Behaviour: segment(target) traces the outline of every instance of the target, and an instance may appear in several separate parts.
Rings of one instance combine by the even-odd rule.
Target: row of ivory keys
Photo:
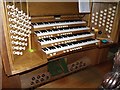
[[[80,20],[67,20],[65,21],[48,22],[32,23],[32,24],[35,31],[34,30],[34,34],[38,37],[38,41],[41,45],[42,46],[42,50],[49,56],[47,57],[52,57],[58,54],[59,53],[65,53],[81,49],[85,46],[92,45],[90,44],[98,45],[99,42],[100,41],[94,38],[94,33],[89,32],[90,28],[86,26],[79,26],[79,24],[84,24],[87,22]],[[77,25],[78,23],[78,26],[69,27],[69,26],[64,28],[50,29],[48,29],[38,30],[40,28],[52,27],[56,26],[73,25]],[[35,30],[36,28],[37,30]]]

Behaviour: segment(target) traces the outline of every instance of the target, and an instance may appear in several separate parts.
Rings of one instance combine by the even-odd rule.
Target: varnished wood
[[[4,70],[4,67],[2,70],[2,88],[3,90],[6,89],[10,88],[8,89],[14,88],[15,90],[15,88],[19,90],[21,87],[20,79],[18,75],[13,76],[9,77],[7,76]]]
[[[33,16],[41,16],[45,15],[43,16],[48,15],[61,15],[64,14],[62,15],[67,14],[76,14],[77,13],[78,15],[78,3],[76,2],[40,2],[42,3],[34,2],[29,2],[29,7],[30,15]],[[36,7],[33,7],[34,6]]]
[[[103,19],[105,20],[105,25],[103,26],[99,27],[99,23],[98,22],[102,21],[101,22],[103,21],[98,19],[97,23],[98,23],[98,25],[94,25],[95,21],[94,23],[91,23],[91,26],[95,27],[95,29],[99,29],[97,30],[102,32],[100,35],[97,31],[96,35],[98,39],[107,39],[112,41],[112,43],[117,43],[118,41],[118,39],[117,39],[119,35],[116,34],[120,31],[118,30],[119,16],[120,18],[119,14],[120,16],[119,12],[120,14],[119,10],[120,12],[119,8],[120,10],[120,6],[119,2],[111,2],[113,3],[109,2],[103,2],[105,3],[101,2],[95,2],[93,3],[92,12],[96,15],[94,16],[98,16],[94,13],[98,12],[99,13],[98,18],[100,17],[100,11],[104,11],[106,9],[107,11],[107,9],[114,7],[112,6],[116,6],[116,10],[113,22],[112,30],[111,31],[113,32],[109,33],[105,30],[105,26],[108,24],[106,23],[107,21],[108,17],[105,18],[107,18],[107,19]],[[108,9],[107,14],[106,16],[108,15],[109,10]],[[110,38],[107,36],[108,34],[110,37]],[[104,16],[102,13],[103,17],[104,17]],[[109,15],[111,15],[110,13]],[[92,19],[91,20],[92,22]]]
[[[111,71],[112,67],[112,65],[111,61],[107,61],[109,62],[105,62],[99,65],[97,65],[93,67],[88,68],[84,70],[81,70],[77,72],[72,74],[72,75],[67,76],[53,82],[45,84],[46,85],[41,86],[38,88],[36,89],[45,88],[80,88],[84,89],[91,88],[98,88],[100,85],[103,79],[104,75],[110,71]]]
[[[109,49],[108,46],[107,48],[103,48],[99,49],[99,52],[98,63],[100,63],[104,62],[107,58],[108,53]]]
[[[2,89],[2,71],[3,65],[2,67],[2,62],[1,51],[0,53],[0,89]]]
[[[6,10],[6,6],[4,9],[4,5],[5,4],[1,3],[3,15],[3,20],[0,21],[0,22],[3,21],[2,25],[0,28],[2,28],[0,32],[0,36],[2,36],[2,38],[0,38],[1,43],[0,46],[2,58],[3,66],[4,64],[3,73],[3,87],[20,88],[25,87],[29,88],[31,87],[38,86],[36,85],[32,85],[30,84],[32,79],[32,77],[36,77],[39,74],[43,73],[47,73],[50,77],[51,78],[47,81],[43,82],[39,84],[38,85],[42,85],[43,84],[54,80],[69,74],[72,73],[71,71],[67,73],[62,72],[61,74],[51,77],[51,75],[49,71],[48,70],[48,63],[58,60],[58,62],[61,58],[65,59],[66,63],[68,67],[73,63],[77,62],[78,61],[84,62],[86,66],[91,66],[102,63],[103,62],[107,60],[107,57],[109,50],[110,43],[106,45],[101,43],[89,45],[83,46],[82,50],[78,50],[66,53],[60,52],[56,55],[53,57],[49,56],[48,57],[44,51],[43,53],[42,47],[50,46],[51,45],[42,46],[42,45],[38,43],[38,37],[34,33],[34,31],[38,30],[53,29],[52,27],[37,29],[32,29],[32,33],[30,38],[29,41],[29,47],[24,51],[22,56],[13,55],[12,53],[11,46],[11,42],[9,34],[9,26],[7,13],[3,11]],[[74,20],[84,20],[87,22],[84,24],[72,25],[68,25],[68,27],[81,26],[90,26],[90,21],[91,23],[90,17],[91,15],[87,13],[88,14],[79,14],[78,11],[78,6],[76,2],[63,2],[60,3],[56,2],[47,3],[29,2],[28,5],[27,9],[26,7],[26,2],[21,3],[15,2],[13,3],[6,3],[11,5],[13,4],[21,10],[22,10],[28,14],[32,17],[32,23],[41,22],[53,22],[57,21]],[[103,66],[101,69],[96,68],[89,71],[81,76],[83,78],[84,77],[90,80],[89,78],[92,78],[93,81],[94,79],[94,76],[98,78],[96,75],[101,75],[100,73],[106,73],[106,72],[109,67],[108,65],[106,70]],[[113,41],[117,41],[116,36],[118,32],[116,25],[118,25],[118,23],[117,22],[114,26],[115,33],[112,32],[112,39]],[[103,8],[107,7],[108,9],[107,3],[102,5],[100,4],[102,3],[97,3],[94,5],[99,7],[95,8],[93,4],[93,9],[94,7],[96,12],[100,8],[104,9]],[[80,87],[84,87],[89,84],[86,79],[81,79],[81,78],[79,79],[85,81]],[[79,87],[79,83],[81,83],[82,82],[76,80],[76,88],[77,86]],[[90,84],[92,86],[89,86],[95,88],[96,85],[95,80],[94,84]],[[116,22],[119,17],[119,13],[117,13],[115,20],[116,20]],[[106,37],[106,35],[101,35],[102,38]],[[30,52],[29,49],[33,49],[33,52]],[[59,17],[61,19],[55,19],[55,17]],[[76,39],[78,40],[82,40],[86,38],[81,38],[83,39]],[[85,32],[89,32],[92,30],[88,30]],[[76,75],[74,76],[80,77],[80,75]],[[96,73],[93,76],[92,72]],[[90,77],[86,77],[90,74],[91,77]],[[75,32],[71,34],[78,33],[79,32]],[[72,79],[69,79],[74,81],[73,76]],[[117,11],[119,11],[119,8],[117,8]],[[98,26],[94,27],[98,29]],[[92,38],[96,38],[94,35]],[[98,73],[97,70],[101,70]],[[100,83],[100,79],[98,80]],[[58,26],[54,27],[55,28],[58,28],[56,27]],[[102,76],[99,77],[102,78]],[[5,83],[8,82],[8,84]],[[63,87],[65,87],[64,84]],[[103,72],[102,71],[103,68]]]
[[[113,37],[113,39],[112,40],[117,43],[118,41],[119,34],[118,34],[119,33],[119,28],[118,27],[119,27],[119,20],[120,20],[120,2],[117,4],[116,17],[115,17],[115,21],[116,23],[114,23],[114,25],[113,25],[113,31],[111,35],[111,37]],[[118,34],[118,35],[117,34]],[[117,36],[116,35],[117,35]]]
[[[14,64],[11,62],[14,61],[14,57],[13,58],[12,49],[10,48],[11,47],[11,44],[9,43],[10,42],[10,38],[8,38],[10,36],[10,33],[8,33],[10,31],[8,29],[9,28],[7,24],[9,23],[7,21],[8,20],[8,17],[6,16],[7,10],[5,9],[3,2],[0,2],[1,8],[3,10],[1,11],[2,12],[1,15],[2,15],[2,26],[4,22],[4,26],[2,27],[2,30],[5,30],[5,31],[3,31],[4,33],[3,34],[4,36],[3,36],[3,39],[5,41],[6,44],[5,45],[7,50],[8,50],[6,51],[7,53],[3,55],[6,55],[7,56],[8,55],[9,61],[8,62],[9,64],[11,64],[11,65],[9,65],[11,70],[13,70],[13,66],[12,65]],[[8,72],[10,72],[9,70]],[[5,37],[6,37],[6,40]],[[3,47],[3,46],[2,46]],[[3,48],[2,48],[3,49]],[[3,51],[3,50],[2,50]],[[8,59],[7,59],[8,60]],[[7,70],[7,69],[6,69]]]
[[[1,33],[2,39],[2,46],[1,51],[3,58],[3,63],[5,67],[5,72],[9,75],[11,75],[19,73],[24,71],[29,70],[43,64],[47,63],[47,60],[44,55],[40,49],[36,50],[32,53],[31,54],[29,50],[27,46],[27,48],[28,49],[23,52],[25,54],[21,56],[13,55],[11,41],[10,36],[10,32],[8,31],[10,31],[8,19],[7,10],[6,3],[1,2],[2,16],[3,17],[2,20],[3,20],[2,24],[2,28],[1,32],[3,33]],[[32,48],[34,49],[38,47],[39,46],[33,46]],[[35,45],[37,43],[38,44],[36,41],[35,43],[35,38],[33,41]],[[20,7],[19,4],[18,6]],[[30,55],[31,57],[28,56]],[[35,61],[34,59],[35,56]]]

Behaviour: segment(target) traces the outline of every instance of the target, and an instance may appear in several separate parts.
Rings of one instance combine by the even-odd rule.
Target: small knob
[[[100,41],[105,44],[109,42],[105,39],[104,39]]]
[[[35,77],[32,77],[32,80],[35,80]]]

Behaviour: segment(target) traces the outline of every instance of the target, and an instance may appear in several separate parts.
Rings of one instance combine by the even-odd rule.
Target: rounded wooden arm
[[[102,85],[103,88],[108,89],[113,89],[117,88],[120,84],[120,74],[116,72],[115,73],[113,72],[106,74],[103,81],[101,85]]]

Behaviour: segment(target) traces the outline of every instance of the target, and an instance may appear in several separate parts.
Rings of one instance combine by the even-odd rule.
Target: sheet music
[[[89,0],[79,0],[78,4],[79,2],[79,13],[90,13],[90,9]]]

